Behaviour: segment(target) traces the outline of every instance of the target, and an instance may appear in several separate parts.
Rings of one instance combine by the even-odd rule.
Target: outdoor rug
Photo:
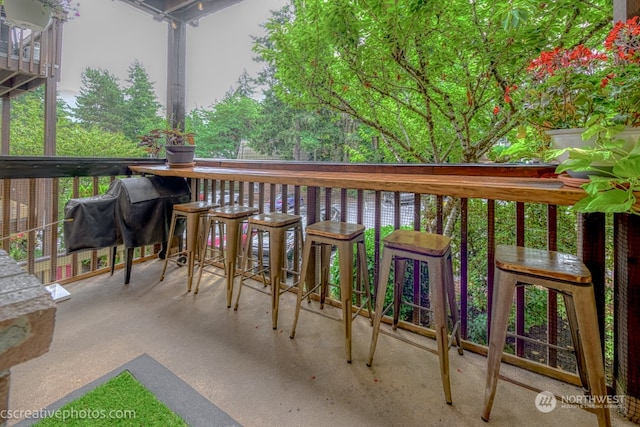
[[[242,427],[239,423],[204,397],[157,361],[145,353],[106,375],[69,394],[46,408],[47,412],[53,412],[68,403],[82,396],[125,371],[129,371],[136,379],[170,409],[181,417],[191,427]],[[39,419],[26,419],[15,425],[19,427],[33,426]]]

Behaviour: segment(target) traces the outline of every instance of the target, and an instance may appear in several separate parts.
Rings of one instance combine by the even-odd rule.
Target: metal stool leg
[[[450,252],[446,257],[445,273],[447,298],[449,305],[453,327],[451,337],[449,343],[449,347],[451,346],[454,339],[455,339],[458,352],[459,355],[463,355],[463,352],[461,336],[461,323],[459,318],[455,295],[455,290],[453,276],[453,271],[451,255]]]
[[[269,231],[269,269],[271,286],[272,308],[272,328],[277,330],[277,323],[279,306],[280,286],[282,278],[283,262],[284,258],[283,254],[285,247],[286,229],[282,228],[275,228]]]
[[[177,213],[173,210],[168,239],[167,248],[164,259],[162,273],[161,271],[160,281],[164,280],[167,265],[170,254],[171,246],[175,230],[177,218]]]
[[[225,264],[225,271],[227,283],[227,308],[231,307],[232,296],[235,276],[236,274],[236,264],[238,255],[240,235],[240,221],[236,220],[226,221],[226,239]]]
[[[343,313],[343,317],[345,337],[345,345],[347,360],[350,364],[352,360],[352,313],[351,309],[352,305],[353,275],[353,246],[351,242],[340,242],[337,244],[339,253],[340,285],[341,302]]]
[[[305,291],[310,292],[312,291],[313,285],[306,284],[307,271],[310,263],[311,263],[311,249],[313,244],[312,239],[308,238],[303,245],[302,263],[300,281],[298,288],[298,293],[293,323],[290,335],[291,340],[295,337],[295,333],[300,311],[302,301],[304,297]]]
[[[580,347],[584,363],[584,369],[587,374],[591,396],[605,397],[607,394],[604,370],[604,364],[600,340],[599,328],[597,320],[597,314],[595,303],[594,291],[592,286],[577,289],[573,294],[573,300],[578,328],[577,332],[578,340],[575,344],[576,347]],[[595,412],[598,418],[599,426],[611,426],[610,414],[605,401],[601,402],[596,402]]]
[[[383,254],[380,266],[380,276],[378,285],[375,296],[376,297],[375,304],[374,317],[372,335],[367,366],[371,367],[377,343],[382,316],[384,315],[384,301],[391,268],[392,256],[391,250],[383,249]]]
[[[506,338],[510,310],[512,305],[516,281],[512,274],[500,270],[496,267],[494,277],[494,284],[492,300],[493,304],[489,338],[489,347],[487,361],[487,370],[482,419],[488,421],[495,396],[496,388],[499,375],[501,360]]]
[[[367,261],[366,250],[363,236],[361,240],[356,243],[357,247],[356,250],[358,258],[359,269],[359,273],[361,281],[360,283],[363,288],[364,286],[364,293],[367,300],[367,307],[370,323],[373,324],[373,314],[371,292],[369,280],[369,273],[367,267]]]
[[[406,274],[406,265],[407,259],[400,256],[394,256],[394,273],[393,306],[393,321],[392,326],[393,330],[396,330],[398,325],[403,292],[404,278]]]
[[[445,287],[446,265],[446,261],[443,257],[439,259],[428,259],[429,276],[433,278],[433,283],[430,279],[430,290],[434,316],[435,320],[435,328],[442,383],[445,395],[446,404],[452,404],[451,388],[449,374],[449,370],[447,320],[447,292]]]
[[[238,289],[234,310],[238,310],[241,293],[243,287],[244,275],[248,268],[250,258],[253,245],[253,238],[255,233],[253,225],[249,222],[247,230],[247,236],[246,240],[245,245],[242,251],[241,268],[242,272],[240,276],[240,283]]]

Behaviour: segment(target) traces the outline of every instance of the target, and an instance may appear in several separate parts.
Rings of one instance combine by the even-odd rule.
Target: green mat
[[[23,420],[15,427],[65,425],[85,426],[108,425],[133,426],[174,426],[241,427],[241,425],[149,355],[143,354],[101,378],[73,392],[42,410],[37,417]],[[148,411],[168,412],[170,418],[159,418],[157,422],[152,418],[141,418]],[[47,424],[56,421],[41,419],[47,414],[51,414],[60,409],[59,417],[66,416],[63,423]],[[132,392],[126,396],[113,392],[112,386]],[[139,400],[148,393],[152,399]],[[135,418],[131,412],[124,411],[136,410]],[[89,398],[90,404],[86,404],[85,398]],[[101,419],[106,422],[100,424]]]
[[[188,426],[184,421],[161,402],[148,390],[133,377],[129,371],[125,371],[81,397],[65,405],[35,425],[39,427],[68,426],[102,426],[128,423],[147,426]]]

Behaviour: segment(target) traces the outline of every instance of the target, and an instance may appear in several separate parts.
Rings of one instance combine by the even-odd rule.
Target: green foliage
[[[618,136],[618,132],[625,128],[622,126],[606,127],[594,126],[583,134],[583,138],[591,138],[595,133],[596,139],[594,146],[574,147],[551,151],[549,156],[556,156],[566,151],[570,156],[557,167],[556,172],[560,173],[568,171],[589,173],[590,182],[582,185],[588,195],[572,206],[577,212],[627,213],[640,214],[640,210],[636,204],[636,195],[640,188],[640,147],[637,143],[637,137],[633,137],[630,142]]]
[[[263,96],[251,141],[251,147],[260,153],[270,155],[276,155],[283,159],[305,160],[304,154],[308,154],[309,160],[342,162],[343,161],[369,161],[375,157],[367,155],[366,145],[362,144],[359,132],[361,126],[359,122],[346,114],[337,113],[326,108],[307,110],[283,101],[274,90],[277,80],[274,67],[267,64],[256,80],[256,84],[264,87]],[[273,21],[286,22],[287,12],[277,11],[273,15]],[[264,46],[274,46],[268,37],[254,38],[257,44]]]
[[[512,90],[523,82],[529,59],[550,44],[570,44],[589,39],[610,23],[611,4],[602,0],[588,5],[567,0],[542,3],[521,0],[507,3],[483,3],[463,1],[435,2],[404,0],[393,2],[374,0],[359,2],[328,2],[321,0],[293,0],[291,6],[279,11],[266,25],[268,43],[258,39],[254,49],[274,70],[276,95],[291,105],[315,111],[325,108],[346,114],[372,129],[380,139],[381,158],[405,162],[476,162],[498,141],[507,136],[521,120],[521,95],[509,96]]]
[[[95,126],[112,133],[123,132],[126,120],[125,111],[124,95],[119,85],[119,81],[117,77],[106,70],[98,69],[93,69],[88,67],[81,75],[81,85],[78,97],[76,99],[76,106],[73,110],[74,115],[78,121],[87,127]]]
[[[550,129],[585,128],[597,124],[603,126],[621,125],[636,126],[640,124],[638,105],[640,98],[640,56],[637,51],[637,47],[640,42],[640,27],[637,16],[626,21],[616,23],[607,34],[600,34],[602,38],[593,40],[596,48],[581,43],[574,47],[556,47],[552,50],[544,51],[530,64],[530,80],[525,88],[527,119],[539,127]]]
[[[124,89],[123,92],[125,99],[124,107],[126,119],[123,126],[122,133],[130,139],[135,140],[137,136],[143,134],[151,129],[161,127],[160,119],[158,115],[161,106],[157,99],[154,88],[154,83],[150,82],[148,74],[141,63],[136,59],[130,66],[128,70],[128,77],[127,82],[129,86]]]
[[[193,130],[198,134],[198,141],[196,152],[199,157],[218,158],[236,158],[241,141],[249,139],[257,119],[259,108],[258,102],[245,94],[248,89],[240,87],[237,91],[229,93],[210,110],[200,108],[193,110],[190,114],[188,122]]]
[[[144,151],[138,148],[120,133],[110,133],[96,127],[86,127],[71,120],[68,116],[64,104],[61,100],[58,104],[57,130],[56,139],[56,154],[60,156],[91,157],[139,157],[144,155]],[[44,152],[44,90],[40,88],[13,99],[11,106],[11,134],[10,155],[23,156],[42,156]]]
[[[9,254],[14,260],[18,261],[22,261],[27,259],[28,242],[26,233],[18,233],[10,236],[9,249]]]
[[[499,144],[494,146],[486,155],[490,160],[503,163],[504,162],[534,162],[543,160],[546,154],[549,150],[549,138],[541,138],[539,132],[530,127],[523,126],[519,126],[517,132],[514,143],[509,145]]]

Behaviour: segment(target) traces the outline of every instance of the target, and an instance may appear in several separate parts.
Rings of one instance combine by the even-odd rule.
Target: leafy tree
[[[159,127],[159,122],[160,118],[158,115],[161,106],[157,99],[154,87],[154,83],[149,80],[149,76],[142,64],[137,59],[129,66],[127,83],[129,84],[124,90],[125,101],[124,108],[126,120],[124,121],[123,132],[127,137],[136,141],[138,136],[144,134],[151,129]]]
[[[145,153],[120,133],[109,133],[97,127],[86,127],[75,122],[70,119],[68,110],[63,100],[58,101],[56,154],[60,156],[99,157],[140,157]],[[24,94],[12,100],[10,138],[10,155],[29,156],[42,156],[44,152],[44,90],[42,87]]]
[[[379,0],[352,1],[292,0],[291,5],[276,13],[266,25],[268,42],[257,41],[254,50],[275,69],[277,95],[287,103],[314,111],[325,108],[348,115],[375,131],[385,161],[420,162],[477,162],[497,142],[506,137],[520,123],[520,94],[517,88],[527,84],[523,77],[529,60],[543,49],[555,46],[587,43],[609,26],[612,18],[611,2],[603,0],[588,2],[561,0],[543,3],[526,0],[503,2],[399,0],[394,2]]]
[[[187,123],[192,131],[197,134],[197,143],[196,152],[198,156],[217,158],[236,158],[241,141],[249,138],[257,117],[259,105],[257,101],[246,94],[250,93],[247,88],[241,85],[238,90],[228,92],[222,100],[211,109],[198,108],[192,111],[188,118]]]
[[[74,115],[79,122],[88,127],[95,126],[109,132],[123,132],[126,123],[124,96],[123,92],[120,88],[118,78],[106,70],[98,69],[93,69],[88,67],[81,75],[81,84],[80,93],[76,100],[76,106],[73,110]]]
[[[357,130],[358,126],[353,119],[345,115],[339,115],[327,109],[320,109],[314,112],[290,106],[278,98],[270,88],[264,91],[265,96],[260,105],[260,111],[250,145],[259,152],[271,155],[275,154],[284,159],[303,160],[308,156],[310,160],[319,161],[350,161],[345,145],[354,139],[359,140]]]
[[[359,161],[363,161],[361,151],[357,148],[360,143],[360,137],[358,133],[359,124],[349,116],[322,108],[312,111],[291,105],[280,99],[274,89],[277,85],[276,70],[272,64],[267,64],[259,74],[254,84],[263,88],[263,99],[260,104],[260,110],[251,141],[251,147],[262,154],[277,155],[283,159],[301,160],[308,158],[315,161],[349,161],[351,156],[357,156]],[[268,37],[254,38],[257,44],[273,46]],[[281,12],[274,12],[274,18],[283,22],[287,19]],[[259,56],[256,60],[264,62]]]

